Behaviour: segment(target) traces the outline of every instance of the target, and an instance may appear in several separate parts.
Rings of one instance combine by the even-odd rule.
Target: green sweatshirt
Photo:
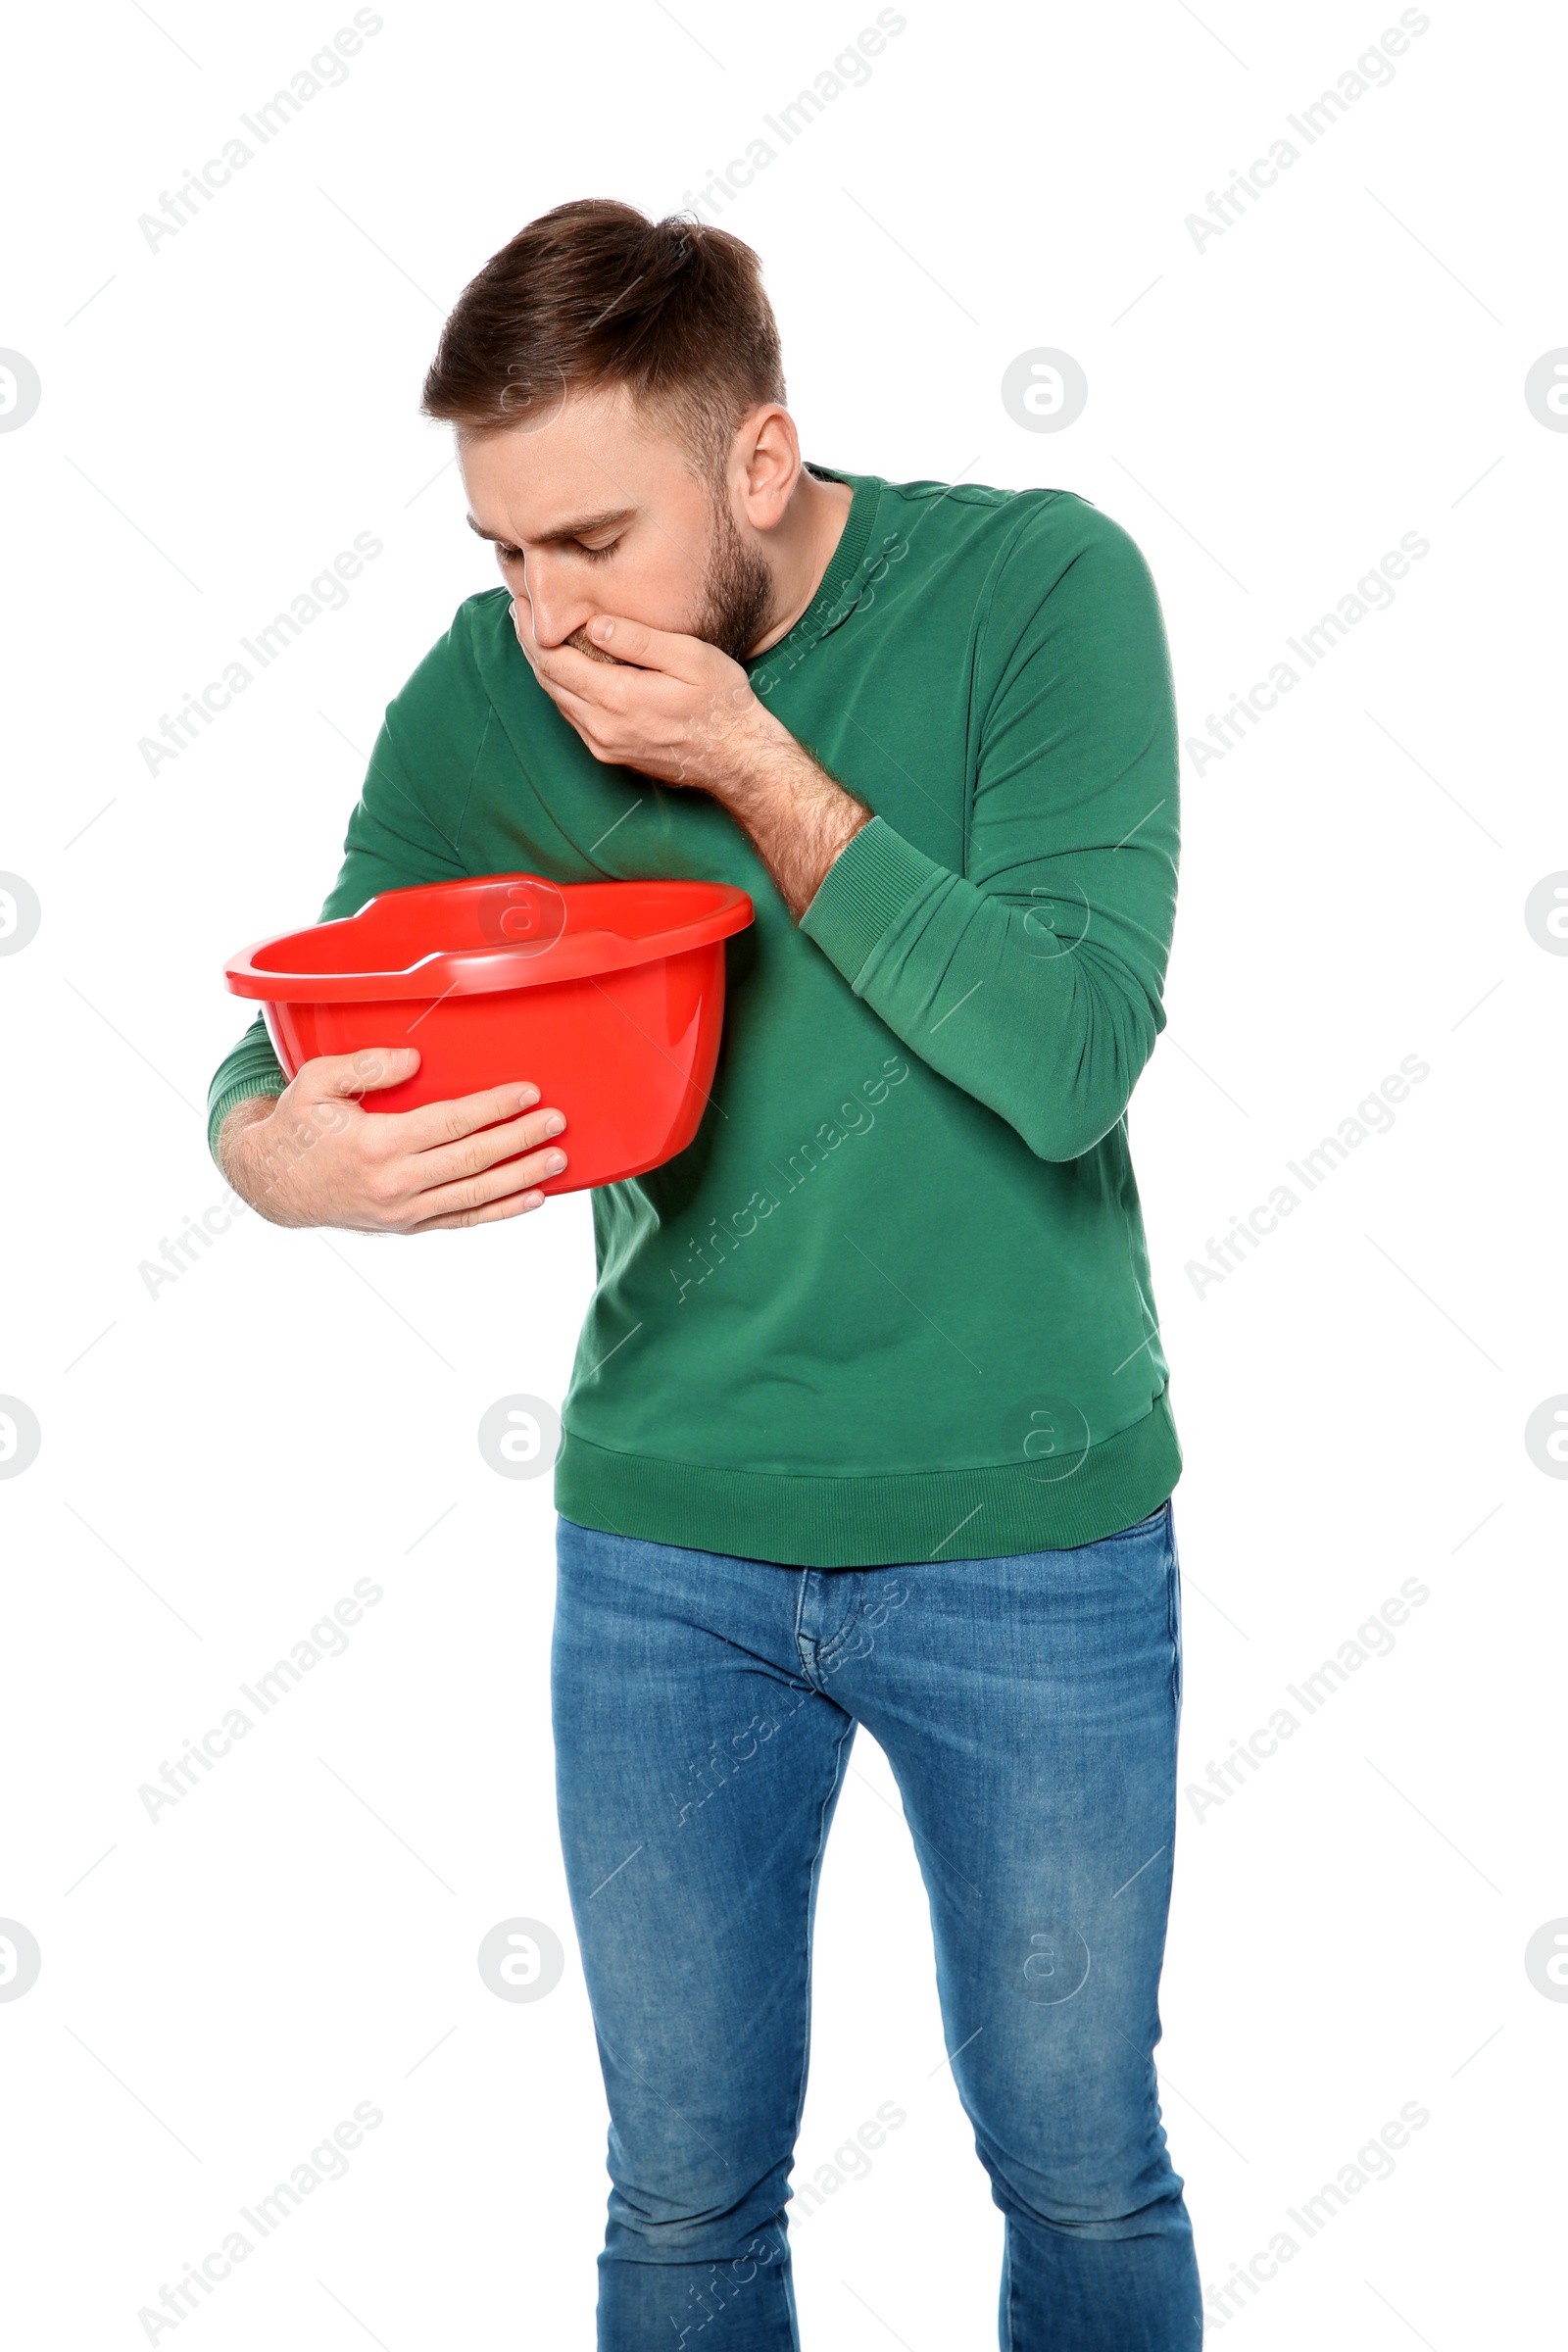
[[[1128,1139],[1127,1102],[1158,1033],[1176,890],[1177,745],[1167,652],[1152,581],[1127,534],[1071,493],[897,483],[814,468],[855,492],[841,540],[809,610],[749,674],[780,721],[877,812],[835,861],[798,928],[742,830],[710,798],[596,761],[537,684],[514,635],[503,586],[470,598],[387,711],[323,920],[400,886],[519,868],[562,882],[680,875],[739,884],[753,895],[756,925],[729,941],[724,1033],[711,1102],[694,1144],[664,1167],[592,1195],[598,1276],[564,1406],[555,1501],[571,1520],[638,1538],[790,1564],[875,1565],[1073,1546],[1136,1523],[1163,1503],[1181,1470]],[[211,1132],[235,1101],[284,1084],[260,1020],[214,1077]]]

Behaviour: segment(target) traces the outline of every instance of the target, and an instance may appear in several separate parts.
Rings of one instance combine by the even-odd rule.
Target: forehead
[[[458,460],[474,523],[488,535],[536,541],[567,533],[584,519],[701,495],[688,453],[672,422],[637,405],[624,387],[575,389],[532,409],[515,427],[459,441]]]

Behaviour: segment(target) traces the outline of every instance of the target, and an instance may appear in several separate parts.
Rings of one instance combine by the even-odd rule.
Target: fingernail
[[[536,1191],[524,1196],[522,1205],[524,1210],[532,1210],[543,1204],[544,1196]]]
[[[607,618],[598,618],[590,623],[591,633],[597,642],[608,643],[613,634],[614,624],[613,620]]]
[[[525,1108],[538,1102],[539,1096],[539,1089],[532,1085],[526,1085],[519,1092],[519,1107]]]
[[[566,1162],[565,1153],[557,1150],[546,1154],[545,1163],[546,1169],[553,1174],[565,1168]]]
[[[548,1135],[555,1135],[560,1133],[564,1130],[565,1122],[564,1116],[558,1111],[552,1111],[547,1116],[544,1127],[544,1132]]]

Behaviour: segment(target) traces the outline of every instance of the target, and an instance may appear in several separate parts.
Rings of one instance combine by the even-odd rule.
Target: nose
[[[523,568],[524,593],[529,604],[534,636],[540,645],[552,649],[563,644],[592,616],[597,608],[561,578],[558,569],[549,558],[532,552],[525,559]]]

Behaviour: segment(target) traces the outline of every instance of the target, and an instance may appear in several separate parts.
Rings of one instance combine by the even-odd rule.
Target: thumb
[[[664,672],[686,683],[699,683],[714,649],[705,641],[657,629],[639,621],[617,616],[599,614],[586,623],[586,635],[612,660],[628,664]]]
[[[351,1054],[317,1057],[299,1075],[311,1078],[310,1092],[319,1099],[345,1099],[392,1086],[415,1075],[420,1064],[420,1054],[413,1048],[368,1048]]]

